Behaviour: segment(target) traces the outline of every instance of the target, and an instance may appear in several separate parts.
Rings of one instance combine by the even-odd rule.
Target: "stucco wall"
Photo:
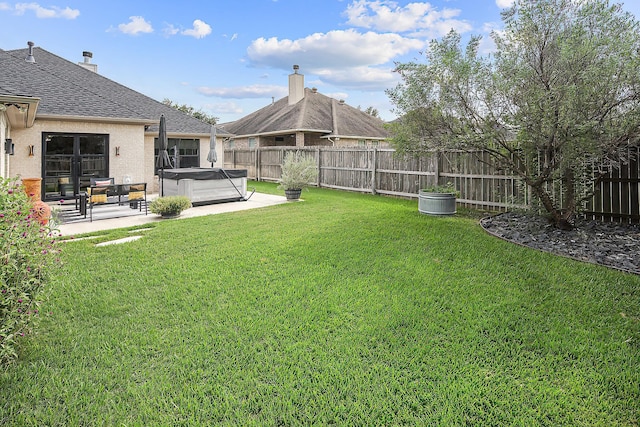
[[[1,151],[0,158],[0,177],[4,178],[8,177],[8,165],[10,161],[11,156],[5,154],[4,145],[6,138],[10,137],[8,129],[8,124],[5,112],[0,112],[0,147]]]
[[[200,167],[211,167],[211,163],[207,161],[207,157],[209,152],[210,140],[209,136],[206,138],[200,138]],[[216,145],[217,161],[214,165],[214,167],[222,167],[223,161],[222,163],[224,152],[223,143],[223,139],[216,137]]]
[[[15,154],[11,159],[9,170],[9,176],[36,177],[42,177],[42,132],[61,132],[95,134],[109,134],[109,175],[115,178],[115,183],[122,183],[124,175],[131,176],[132,182],[151,182],[153,175],[153,138],[151,142],[151,157],[147,153],[144,134],[144,126],[140,125],[46,120],[38,119],[31,128],[12,131],[12,138],[15,145]],[[34,157],[28,157],[28,145],[34,145]],[[151,169],[151,175],[146,175],[148,165]],[[120,147],[118,156],[116,156],[116,147]]]

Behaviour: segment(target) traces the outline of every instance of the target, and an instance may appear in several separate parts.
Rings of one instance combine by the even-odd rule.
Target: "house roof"
[[[2,72],[0,83],[0,95],[12,96],[35,97],[40,98],[36,117],[51,116],[141,122],[145,122],[151,125],[147,132],[157,131],[157,126],[161,114],[165,115],[168,133],[190,135],[210,134],[210,125],[127,87],[36,46],[33,51],[36,62],[32,63],[25,61],[29,49],[22,49],[6,51],[0,50],[0,68]]]
[[[304,98],[290,106],[287,96],[232,123],[224,124],[225,130],[237,136],[248,136],[285,133],[298,131],[322,133],[327,137],[343,137],[377,139],[386,139],[389,135],[383,125],[383,121],[345,103],[329,97],[309,88],[304,88]]]

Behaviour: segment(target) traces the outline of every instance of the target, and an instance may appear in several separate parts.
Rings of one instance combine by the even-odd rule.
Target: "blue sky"
[[[295,63],[299,65],[307,87],[315,87],[323,94],[344,100],[354,107],[376,107],[385,121],[393,119],[392,107],[384,91],[397,83],[397,75],[393,73],[394,63],[418,58],[430,40],[441,36],[453,28],[465,35],[480,34],[486,38],[482,49],[491,50],[490,31],[501,27],[500,10],[509,4],[511,0],[434,0],[429,2],[372,0],[291,0],[179,1],[113,0],[109,1],[49,0],[45,2],[0,2],[0,49],[8,50],[27,47],[27,40],[66,59],[76,62],[82,61],[82,51],[91,51],[99,73],[157,100],[168,98],[181,104],[187,104],[220,118],[221,123],[235,120],[287,95],[287,77]],[[625,0],[624,8],[640,18],[640,0]]]

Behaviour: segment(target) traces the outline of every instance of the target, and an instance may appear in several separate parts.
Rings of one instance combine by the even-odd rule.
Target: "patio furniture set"
[[[88,209],[90,221],[93,221],[94,208],[101,206],[124,206],[129,205],[129,209],[136,209],[141,213],[148,214],[147,193],[147,183],[115,184],[114,178],[91,178],[89,187],[87,187],[86,192],[82,192],[78,195],[77,204],[81,214],[86,218]]]

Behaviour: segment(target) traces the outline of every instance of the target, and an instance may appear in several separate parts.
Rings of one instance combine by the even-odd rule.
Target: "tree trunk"
[[[533,191],[536,196],[541,202],[546,211],[550,214],[553,222],[554,226],[562,230],[571,230],[572,226],[570,222],[564,216],[561,209],[557,208],[554,204],[549,192],[544,189],[542,183],[534,185],[530,184]]]
[[[566,203],[564,211],[563,216],[564,221],[570,224],[573,224],[575,216],[577,210],[577,206],[575,186],[575,179],[574,172],[569,168],[565,168],[563,172],[562,182],[565,189]]]

